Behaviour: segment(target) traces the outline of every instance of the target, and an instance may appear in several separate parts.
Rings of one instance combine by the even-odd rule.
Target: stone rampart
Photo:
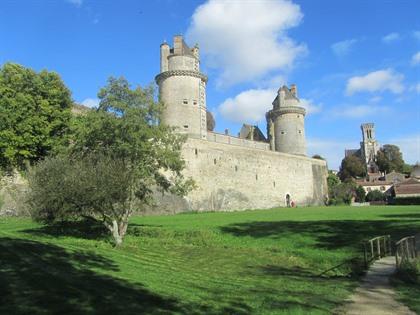
[[[172,213],[191,210],[205,211],[257,209],[286,206],[286,196],[289,195],[291,200],[298,206],[313,205],[322,205],[327,194],[327,169],[325,161],[262,149],[257,149],[243,145],[235,145],[227,143],[233,139],[244,140],[215,133],[211,133],[210,137],[217,140],[211,141],[189,138],[185,144],[182,151],[186,164],[185,175],[195,180],[197,188],[186,197],[182,199],[167,195],[159,198],[159,210],[167,211]]]

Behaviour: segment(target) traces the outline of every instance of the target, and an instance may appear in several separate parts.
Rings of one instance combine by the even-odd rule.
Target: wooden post
[[[380,240],[381,239],[377,238],[377,249],[379,259],[381,256],[380,244]]]
[[[364,260],[365,268],[368,268],[367,253],[366,243],[363,243],[364,253]]]
[[[375,258],[374,257],[374,253],[373,242],[372,240],[368,241],[370,242],[371,248],[371,259]]]

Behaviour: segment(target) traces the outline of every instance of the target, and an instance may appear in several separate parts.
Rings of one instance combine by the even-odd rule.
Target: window
[[[276,187],[276,183],[277,182],[273,181],[273,187]]]
[[[258,174],[255,175],[256,180],[258,180]]]
[[[281,131],[281,134],[284,135],[285,133],[285,131]]]
[[[193,105],[197,105],[197,101],[195,99],[193,102]]]
[[[188,100],[183,100],[183,104],[188,104]]]
[[[302,131],[300,130],[297,132],[300,134],[302,134]]]
[[[199,150],[195,149],[195,155],[198,155],[198,151]]]
[[[214,159],[214,165],[216,165],[217,161],[218,160]]]
[[[188,129],[190,127],[187,125],[182,126],[186,129]]]
[[[235,166],[235,170],[237,173],[238,169],[238,166]]]

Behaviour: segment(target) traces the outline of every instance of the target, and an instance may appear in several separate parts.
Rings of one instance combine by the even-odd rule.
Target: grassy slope
[[[360,254],[360,242],[364,239],[383,234],[391,234],[393,241],[420,230],[420,208],[406,206],[357,208],[344,207],[281,209],[227,213],[182,214],[174,216],[134,217],[128,235],[122,248],[114,249],[99,231],[88,234],[75,228],[70,231],[44,228],[26,219],[0,219],[0,313],[51,313],[170,314],[327,314],[343,302],[357,284],[358,277],[351,274],[352,265],[347,263],[320,276],[322,272]]]

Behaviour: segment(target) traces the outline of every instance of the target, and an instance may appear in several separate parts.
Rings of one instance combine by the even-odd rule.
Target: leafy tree
[[[330,193],[330,204],[335,204],[333,205],[342,204],[350,204],[352,200],[355,196],[355,190],[356,188],[354,183],[350,181],[351,182],[342,182],[338,184],[334,187]]]
[[[32,203],[34,210],[34,218],[49,223],[66,218],[76,218],[87,216],[102,221],[112,234],[116,245],[120,245],[127,230],[129,217],[135,210],[153,202],[152,193],[154,188],[162,191],[184,196],[193,186],[192,179],[184,179],[181,172],[185,166],[180,151],[185,138],[173,132],[172,128],[159,124],[162,105],[154,101],[154,93],[152,88],[143,89],[139,87],[131,89],[129,83],[123,78],[109,78],[108,85],[99,91],[100,104],[98,110],[79,117],[74,131],[73,144],[64,158],[49,159],[34,169],[31,183],[32,191]],[[59,164],[65,165],[63,171],[59,171]],[[37,189],[43,192],[37,194]]]
[[[355,191],[356,197],[356,202],[365,202],[366,196],[366,195],[365,191],[363,187],[359,185],[359,187],[358,185]]]
[[[207,130],[209,131],[213,131],[215,127],[216,123],[214,118],[211,112],[210,111],[206,111]]]
[[[14,63],[6,63],[0,70],[0,165],[4,170],[16,167],[23,168],[26,162],[34,162],[44,157],[57,146],[65,141],[65,135],[67,131],[70,117],[70,110],[72,103],[70,92],[61,79],[58,74],[44,70],[38,73],[30,69]]]
[[[402,155],[398,146],[394,145],[386,144],[378,151],[377,156],[377,164],[381,172],[385,172],[388,173],[393,171],[400,172],[404,172],[405,164]]]
[[[354,155],[349,155],[342,160],[339,173],[339,176],[342,181],[352,178],[363,177],[366,175],[366,169],[365,165],[362,160],[358,157]]]
[[[386,199],[386,195],[380,191],[378,190],[373,190],[369,192],[368,192],[366,196],[366,200],[370,202],[371,201],[385,201]]]
[[[325,160],[321,155],[317,154],[316,154],[312,156],[312,158],[321,160]]]

